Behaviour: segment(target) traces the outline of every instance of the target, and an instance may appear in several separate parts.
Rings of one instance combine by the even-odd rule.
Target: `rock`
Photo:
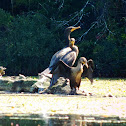
[[[41,92],[38,93],[42,93],[53,94],[63,94],[67,95],[70,94],[71,90],[70,86],[65,79],[61,78],[59,78],[57,83],[51,87],[48,88]]]
[[[31,86],[36,82],[37,82],[38,79],[33,79],[29,77],[30,78],[22,77],[24,78],[21,77],[20,79],[20,76],[11,76],[13,77],[9,76],[8,77],[4,77],[0,79],[0,89],[1,91],[14,92],[30,92],[31,90]]]
[[[83,91],[79,90],[78,89],[76,94],[75,91],[71,91],[71,90],[68,79],[65,79],[62,77],[59,78],[56,84],[51,87],[49,87],[50,85],[51,77],[46,75],[42,75],[40,79],[34,84],[32,86],[31,90],[33,91],[30,91],[34,93],[47,94],[60,94],[69,95],[67,94],[72,95],[77,95],[75,94],[86,96],[93,96],[93,94],[91,93],[87,93]]]
[[[40,79],[35,83],[32,85],[31,90],[32,93],[37,93],[35,92],[39,93],[39,91],[43,91],[44,89],[48,88],[50,84],[50,80],[51,80],[49,76],[42,75]]]
[[[67,80],[62,77],[59,78],[56,84],[51,87],[49,87],[50,85],[51,77],[46,75],[42,75],[41,78],[42,79],[40,79],[34,84],[32,86],[33,90],[32,88],[32,92],[37,92],[43,94],[47,93],[48,94],[69,94],[71,90],[70,87],[69,82],[68,84],[68,80]]]

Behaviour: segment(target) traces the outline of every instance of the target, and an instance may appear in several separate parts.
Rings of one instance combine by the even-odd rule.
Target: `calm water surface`
[[[55,115],[23,115],[7,116],[0,116],[0,126],[126,126],[126,118],[121,119],[118,117],[107,117],[91,116],[75,115],[65,115],[57,114]]]

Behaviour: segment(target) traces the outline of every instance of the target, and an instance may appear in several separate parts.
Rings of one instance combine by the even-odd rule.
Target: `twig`
[[[39,4],[47,13],[48,15],[48,12],[46,8],[40,3]]]
[[[59,6],[58,10],[60,10],[62,8],[64,4],[64,0],[62,0],[62,4]]]
[[[76,43],[78,43],[82,40],[83,36],[87,35],[88,33],[98,22],[97,21],[93,23],[89,29],[80,36]]]
[[[89,0],[88,0],[81,10],[78,12],[76,12],[76,13],[72,18],[67,21],[61,21],[62,23],[57,26],[60,27],[70,24],[68,23],[76,19],[77,15],[79,18],[78,17],[79,20],[72,26],[78,25],[78,24],[81,20],[84,14],[84,10],[87,6],[89,4]],[[60,5],[63,6],[64,2],[65,1],[63,0],[63,3]],[[58,22],[60,21],[55,21]],[[80,15],[80,16],[79,17],[79,15]]]

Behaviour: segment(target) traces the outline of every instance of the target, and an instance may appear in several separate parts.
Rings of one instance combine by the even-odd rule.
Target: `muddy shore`
[[[16,114],[44,114],[79,114],[91,116],[109,117],[114,116],[112,117],[117,117],[121,119],[126,120],[126,82],[123,78],[123,80],[120,79],[116,80],[101,80],[95,79],[95,81],[93,85],[90,84],[88,80],[83,80],[80,89],[81,91],[90,92],[94,95],[91,96],[89,95],[71,95],[51,94],[43,94],[23,93],[2,93],[1,91],[0,98],[0,115],[8,116],[12,116]]]

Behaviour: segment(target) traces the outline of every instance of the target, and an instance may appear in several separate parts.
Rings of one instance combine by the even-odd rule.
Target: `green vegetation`
[[[17,75],[20,73],[26,75],[34,76],[45,69],[49,64],[51,58],[54,53],[67,45],[64,41],[64,37],[63,33],[64,29],[68,26],[74,25],[76,26],[80,25],[81,29],[72,33],[72,37],[74,36],[78,42],[77,45],[80,51],[79,56],[85,56],[87,59],[92,58],[95,64],[95,76],[108,77],[126,77],[126,25],[126,4],[124,1],[112,0],[102,0],[98,1],[90,0],[79,0],[79,2],[76,0],[58,0],[54,1],[48,0],[29,0],[31,1],[23,0],[16,0],[6,2],[0,2],[0,52],[0,65],[7,67],[6,74],[9,75]]]

